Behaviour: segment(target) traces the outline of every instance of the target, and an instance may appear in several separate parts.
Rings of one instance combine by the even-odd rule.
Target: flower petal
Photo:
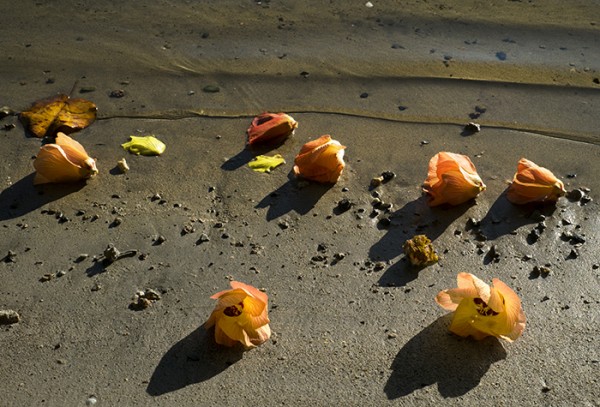
[[[324,135],[315,140],[308,142],[302,147],[300,152],[295,159],[295,165],[293,169],[296,176],[300,176],[313,181],[324,183],[335,183],[339,178],[346,164],[343,159],[345,146],[341,145],[338,141],[334,140],[328,135]]]
[[[55,183],[74,182],[79,181],[85,178],[81,173],[81,167],[75,164],[68,159],[63,149],[59,146],[55,144],[49,144],[42,146],[33,164],[36,171],[34,179],[34,184]]]
[[[271,113],[265,112],[255,117],[247,130],[248,140],[248,144],[251,146],[259,144],[276,143],[285,140],[298,127],[298,123],[290,116],[284,113]]]
[[[430,197],[429,206],[436,206],[444,203],[448,203],[452,205],[458,205],[467,201],[475,197],[487,187],[485,185],[477,173],[473,164],[467,156],[446,152],[440,152],[430,159],[428,170],[428,176],[423,185],[424,192]]]
[[[518,167],[512,182],[507,191],[507,199],[514,204],[524,204],[532,202],[555,202],[558,198],[566,193],[563,182],[555,177],[553,173],[545,168],[541,167],[527,159],[523,158],[518,162]]]
[[[475,315],[477,315],[477,310],[472,299],[464,299],[458,306],[456,310],[451,324],[449,328],[451,332],[462,337],[472,336],[475,340],[480,340],[490,335],[477,329],[474,325],[475,319]]]

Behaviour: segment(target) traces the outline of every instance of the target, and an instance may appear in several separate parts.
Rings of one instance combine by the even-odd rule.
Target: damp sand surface
[[[98,105],[98,122],[73,136],[97,159],[100,174],[86,184],[32,186],[32,160],[41,141],[28,136],[14,115],[2,118],[0,134],[0,258],[9,253],[0,264],[0,310],[16,310],[21,322],[1,326],[0,405],[190,405],[429,405],[439,402],[450,405],[598,405],[599,270],[597,197],[600,147],[598,26],[600,14],[592,2],[500,2],[485,7],[470,1],[439,5],[417,2],[336,2],[159,1],[150,3],[98,1],[86,6],[66,1],[20,5],[7,11],[0,40],[1,105],[21,112],[34,101],[62,92],[92,100]],[[489,283],[496,276],[518,292],[529,322],[522,338],[511,344],[489,338],[479,343],[447,334],[450,319],[433,301],[438,291],[454,286],[459,271],[471,272]],[[209,296],[226,288],[232,278],[267,290],[272,340],[249,352],[217,347],[201,326],[215,305]],[[420,190],[430,158],[440,150],[469,154],[488,188],[475,202],[452,208],[428,208]],[[555,207],[514,207],[503,194],[521,156],[549,168],[572,190],[581,189],[590,200],[560,199]],[[268,174],[253,173],[246,165],[257,152],[245,149],[245,131],[253,116],[264,111],[286,111],[300,123],[295,135],[268,154],[281,153],[288,163]],[[326,133],[345,144],[347,168],[334,186],[298,183],[291,174],[294,156],[305,142]],[[401,251],[402,242],[418,233],[428,234],[441,257],[439,263],[421,270],[411,269]],[[160,158],[126,155],[120,144],[139,134],[155,134],[168,148]],[[108,245],[137,253],[105,266],[98,260]],[[159,295],[147,309],[135,310],[136,293],[151,289]],[[374,190],[368,188],[372,177],[391,170],[397,177]],[[373,192],[393,207],[373,213]],[[115,164],[125,156],[132,170],[122,175]],[[480,133],[463,131],[469,121],[482,125]],[[353,204],[349,211],[339,211],[338,203],[345,198]]]

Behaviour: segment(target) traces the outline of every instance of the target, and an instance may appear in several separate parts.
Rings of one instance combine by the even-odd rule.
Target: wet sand
[[[12,250],[13,260],[0,263],[0,308],[18,311],[22,321],[0,329],[4,358],[0,367],[1,405],[83,405],[93,397],[99,405],[321,405],[444,404],[453,405],[598,405],[598,278],[598,189],[600,58],[597,54],[600,13],[589,2],[503,3],[483,9],[471,1],[444,7],[417,2],[398,6],[396,2],[346,3],[297,2],[293,4],[221,1],[217,3],[157,2],[143,6],[99,1],[86,8],[63,2],[11,8],[0,43],[1,104],[21,112],[34,101],[62,92],[94,101],[98,106],[98,122],[73,136],[97,159],[100,175],[86,184],[33,186],[33,160],[41,141],[28,137],[15,116],[4,118],[0,125],[16,123],[14,130],[1,130],[0,257]],[[449,319],[433,300],[439,290],[452,287],[459,271],[468,271],[489,282],[496,276],[516,289],[529,321],[523,337],[511,344],[489,338],[479,343],[447,334]],[[226,288],[231,278],[264,288],[269,295],[272,340],[249,352],[217,347],[201,326],[215,306],[209,295]],[[442,150],[470,155],[488,189],[475,202],[454,208],[428,208],[420,190],[430,157]],[[585,205],[562,198],[555,207],[514,207],[502,195],[522,156],[552,170],[571,189],[587,187],[593,200]],[[300,123],[295,135],[270,153],[281,153],[288,162],[267,175],[252,172],[246,164],[256,152],[245,149],[245,131],[254,115],[266,110],[288,112]],[[305,142],[327,133],[346,146],[347,168],[334,186],[300,185],[290,173],[295,155]],[[402,242],[417,233],[428,234],[440,255],[440,263],[418,271],[411,269],[401,253]],[[128,156],[120,145],[132,134],[154,134],[168,145],[163,157]],[[398,176],[376,190],[394,207],[372,218],[370,179],[388,169]],[[110,244],[139,254],[104,267],[94,260]],[[128,309],[136,291],[150,288],[160,293],[161,299],[142,312]],[[462,127],[471,120],[481,124],[482,132],[466,136]],[[114,167],[125,156],[132,169],[123,175]],[[335,207],[345,197],[355,205],[341,214]],[[564,231],[585,236],[583,245],[564,238]],[[537,242],[528,237],[544,220],[546,226]],[[532,272],[537,265],[551,269],[546,279]],[[113,90],[124,90],[124,98],[110,97]],[[478,228],[469,227],[469,218],[482,221]]]

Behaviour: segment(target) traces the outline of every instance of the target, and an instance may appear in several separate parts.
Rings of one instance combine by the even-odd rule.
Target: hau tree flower
[[[238,342],[242,343],[247,349],[260,345],[269,339],[271,335],[267,308],[268,304],[268,296],[254,287],[237,281],[230,282],[232,288],[215,294],[210,298],[219,300],[209,318],[204,325],[207,329],[215,325],[215,341],[219,344],[231,347]]]
[[[295,175],[314,181],[322,183],[335,183],[340,177],[345,166],[345,163],[343,159],[345,146],[342,145],[336,140],[331,139],[330,135],[324,135],[316,139],[305,144],[295,159],[295,165],[293,168]]]
[[[545,168],[541,167],[529,160],[521,158],[518,164],[517,172],[515,174],[512,182],[507,191],[507,199],[514,204],[524,204],[532,202],[556,202],[560,196],[564,196],[566,192],[563,182],[556,178],[552,172]]]
[[[65,134],[59,131],[56,137],[55,142],[50,144],[46,144],[42,146],[33,164],[36,171],[33,184],[77,182],[95,176],[98,172],[95,160],[89,157],[82,145]]]
[[[440,152],[429,161],[428,176],[423,185],[423,190],[429,197],[428,205],[432,207],[446,203],[453,205],[458,205],[476,197],[478,194],[487,188],[479,176],[472,162],[467,156],[448,152]]]
[[[521,306],[521,301],[513,290],[497,278],[492,279],[494,285],[490,286],[472,274],[462,272],[457,275],[457,288],[444,290],[438,293],[436,301],[441,307],[449,311],[454,311],[454,316],[450,327],[450,331],[462,337],[472,336],[478,341],[488,336],[493,336],[504,339],[510,342],[517,339],[522,334],[526,324],[526,318]]]
[[[275,144],[283,141],[290,135],[291,135],[298,126],[298,122],[296,121],[290,116],[284,113],[272,113],[264,112],[254,118],[251,124],[247,130],[248,140],[248,144],[251,146],[259,144]]]

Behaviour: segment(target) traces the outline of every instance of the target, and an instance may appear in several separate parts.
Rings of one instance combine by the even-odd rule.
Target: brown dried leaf
[[[47,136],[53,136],[59,131],[70,133],[80,130],[88,126],[94,122],[96,118],[97,107],[93,102],[83,99],[71,99],[68,95],[60,94],[52,98],[41,100],[34,102],[29,110],[21,112],[20,118],[24,126],[28,128],[34,135],[41,138]]]

